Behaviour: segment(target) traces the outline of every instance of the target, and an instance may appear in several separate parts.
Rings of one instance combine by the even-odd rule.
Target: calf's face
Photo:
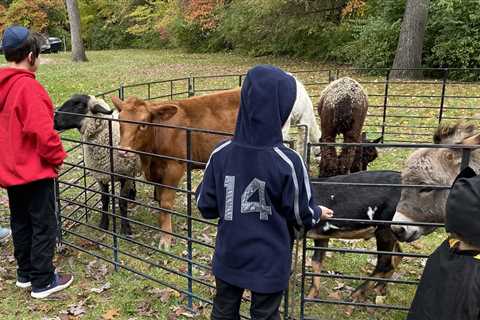
[[[177,106],[168,104],[164,105],[155,105],[137,98],[131,97],[124,101],[113,96],[112,101],[119,112],[120,128],[120,148],[147,152],[151,151],[151,147],[154,143],[154,139],[160,138],[155,136],[154,127],[150,124],[156,120],[164,121],[170,119],[177,111]],[[134,153],[124,152],[119,152],[123,156],[134,156]],[[131,123],[127,121],[142,122],[140,123]]]

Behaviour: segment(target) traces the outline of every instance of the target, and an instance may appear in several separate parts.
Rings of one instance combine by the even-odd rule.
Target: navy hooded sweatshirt
[[[256,66],[248,72],[241,90],[241,99],[235,134],[232,140],[226,141],[217,146],[211,155],[205,171],[203,181],[197,190],[197,205],[204,218],[211,219],[219,218],[216,246],[213,262],[213,274],[227,283],[259,293],[275,293],[287,288],[291,265],[291,253],[294,227],[309,229],[319,221],[320,208],[314,205],[307,171],[301,158],[296,152],[284,146],[282,142],[282,126],[288,118],[296,99],[296,83],[294,78],[278,68],[270,66]]]

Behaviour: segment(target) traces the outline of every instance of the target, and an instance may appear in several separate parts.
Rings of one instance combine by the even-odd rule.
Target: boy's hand
[[[63,165],[57,165],[59,166],[55,166],[54,169],[57,174],[59,174],[62,169],[63,169]]]
[[[325,220],[333,217],[334,213],[333,210],[332,210],[328,208],[323,206],[319,206],[321,210],[321,215],[320,220]]]

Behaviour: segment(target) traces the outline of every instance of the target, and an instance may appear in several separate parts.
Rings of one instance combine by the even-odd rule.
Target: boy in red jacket
[[[69,286],[73,280],[73,276],[56,274],[52,263],[57,233],[57,221],[55,211],[55,185],[54,180],[66,156],[59,137],[53,127],[53,105],[46,91],[35,79],[35,73],[38,67],[41,42],[39,36],[20,26],[12,26],[5,30],[2,40],[2,48],[9,66],[0,70],[0,187],[7,188],[11,217],[11,225],[15,257],[18,265],[16,286],[23,288],[32,287],[31,296],[35,298],[44,298]]]

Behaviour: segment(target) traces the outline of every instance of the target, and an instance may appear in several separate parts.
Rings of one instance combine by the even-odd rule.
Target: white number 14
[[[241,201],[241,213],[260,213],[260,220],[268,221],[268,216],[272,214],[271,207],[267,205],[265,195],[265,182],[255,177],[248,185],[242,194]],[[226,189],[225,211],[224,220],[233,221],[233,207],[234,203],[235,181],[235,176],[225,176],[224,185]],[[258,190],[258,202],[248,201]]]

